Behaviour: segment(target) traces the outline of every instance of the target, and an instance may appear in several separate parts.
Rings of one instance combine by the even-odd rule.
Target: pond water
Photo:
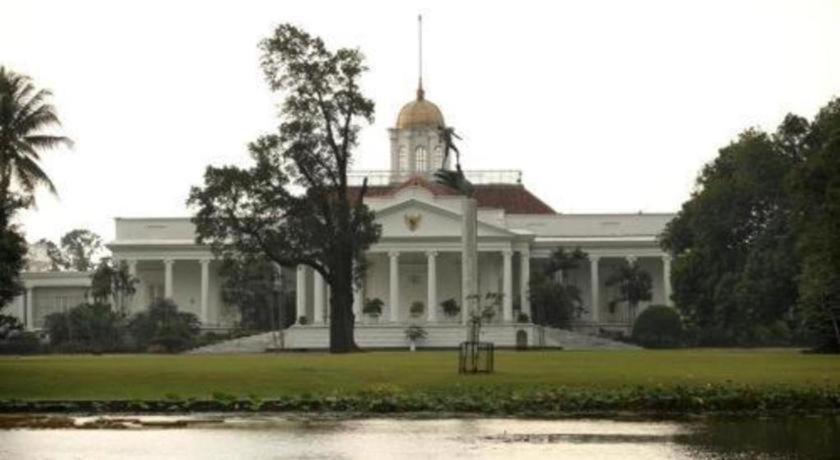
[[[78,426],[86,424],[89,429],[71,428],[48,429],[36,428],[0,429],[0,459],[147,459],[151,458],[252,459],[300,458],[311,459],[437,458],[560,459],[568,458],[605,459],[677,459],[760,458],[773,459],[840,458],[840,416],[723,419],[713,418],[691,421],[661,421],[474,419],[355,419],[351,420],[253,415],[181,417],[167,416],[109,417],[101,418],[77,417],[70,422]]]

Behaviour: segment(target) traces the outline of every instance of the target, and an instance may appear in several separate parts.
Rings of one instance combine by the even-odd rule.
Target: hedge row
[[[840,412],[840,387],[821,386],[807,387],[758,387],[724,384],[703,386],[637,387],[622,389],[579,389],[559,388],[527,391],[496,388],[476,387],[437,392],[404,392],[389,388],[349,394],[307,394],[267,399],[254,397],[244,398],[217,392],[207,399],[181,398],[174,394],[158,401],[130,400],[106,401],[0,401],[0,412],[61,413],[77,412],[90,413],[130,412],[135,413],[230,412],[305,412],[379,414],[412,413],[451,413],[501,415],[545,416],[584,413],[630,412],[684,414],[718,412],[748,413],[755,412],[792,412],[819,411]]]

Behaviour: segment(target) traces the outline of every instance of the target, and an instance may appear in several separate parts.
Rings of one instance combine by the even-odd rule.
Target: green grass
[[[496,352],[496,373],[489,375],[458,375],[456,352],[375,352],[347,355],[303,354],[199,356],[181,355],[41,356],[0,358],[0,400],[108,400],[131,399],[158,400],[175,395],[181,398],[210,398],[215,393],[265,398],[295,396],[304,394],[347,393],[384,388],[407,392],[434,392],[451,388],[466,389],[492,386],[500,389],[525,390],[558,387],[586,389],[619,389],[634,386],[701,386],[711,383],[798,388],[840,385],[840,356],[806,355],[790,350],[690,350],[674,351],[548,352]]]

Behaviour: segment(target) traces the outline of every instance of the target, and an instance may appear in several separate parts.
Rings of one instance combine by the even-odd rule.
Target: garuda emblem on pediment
[[[422,219],[422,214],[405,214],[404,217],[405,222],[408,229],[413,232],[418,228]]]

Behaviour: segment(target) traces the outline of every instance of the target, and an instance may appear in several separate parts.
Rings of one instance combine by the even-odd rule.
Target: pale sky
[[[522,169],[526,186],[559,212],[674,212],[688,197],[700,167],[742,130],[753,125],[772,131],[788,111],[810,117],[833,96],[840,96],[840,1],[568,1],[465,2],[441,1],[242,1],[64,1],[0,0],[0,64],[31,76],[39,87],[51,88],[66,134],[77,142],[74,150],[45,154],[44,166],[60,191],[59,200],[40,192],[38,209],[25,213],[22,219],[28,239],[53,238],[80,226],[112,239],[114,217],[189,215],[184,203],[190,186],[200,184],[206,164],[246,163],[246,143],[275,127],[278,96],[269,92],[259,69],[257,44],[281,22],[291,22],[325,39],[330,47],[360,47],[370,68],[363,84],[376,104],[376,123],[365,129],[356,160],[359,169],[386,169],[389,165],[387,128],[394,125],[399,108],[414,97],[417,77],[416,15],[424,14],[424,82],[427,98],[440,106],[447,122],[465,138],[460,144],[466,169]]]

